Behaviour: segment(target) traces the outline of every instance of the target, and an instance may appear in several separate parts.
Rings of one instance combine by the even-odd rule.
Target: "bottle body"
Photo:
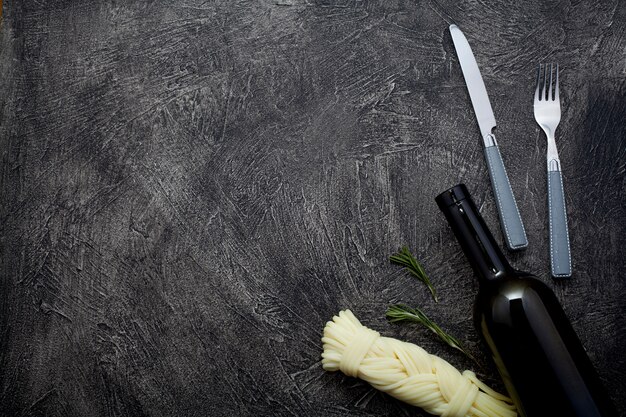
[[[486,281],[480,287],[475,306],[475,324],[489,348],[509,393],[514,400],[521,415],[526,417],[555,416],[595,417],[618,416],[589,358],[553,292],[545,284],[531,276],[522,273],[492,281]]]
[[[464,185],[458,185],[439,195],[436,200],[452,229],[476,275],[480,284],[475,306],[475,325],[489,348],[507,389],[522,417],[617,417],[617,412],[604,388],[600,379],[554,293],[547,285],[530,274],[514,270],[505,258],[466,189]]]

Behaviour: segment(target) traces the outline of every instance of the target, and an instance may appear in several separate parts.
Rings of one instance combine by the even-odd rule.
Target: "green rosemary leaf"
[[[431,283],[424,269],[411,253],[407,246],[403,246],[399,252],[391,256],[390,259],[391,263],[399,265],[407,269],[409,273],[416,277],[427,286],[435,302],[438,302],[438,300],[435,289]]]
[[[458,339],[448,334],[429,318],[419,308],[413,308],[400,304],[396,304],[388,307],[386,314],[388,320],[393,323],[406,321],[415,322],[423,325],[436,334],[437,336],[451,347],[460,351],[477,363],[476,359],[466,350]]]

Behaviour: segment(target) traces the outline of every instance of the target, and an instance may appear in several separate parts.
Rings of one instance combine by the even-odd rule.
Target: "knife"
[[[477,63],[467,40],[459,28],[455,24],[449,27],[474,110],[478,122],[485,147],[484,151],[489,173],[503,231],[507,246],[511,250],[519,250],[527,247],[528,242],[522,221],[503,162],[493,130],[496,126],[496,122],[488,96]]]

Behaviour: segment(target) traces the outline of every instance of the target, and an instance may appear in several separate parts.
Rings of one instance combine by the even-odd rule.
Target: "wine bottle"
[[[515,270],[507,261],[478,211],[465,185],[460,184],[436,196],[436,201],[446,218],[479,280],[479,291],[476,299],[474,315],[475,324],[489,348],[509,394],[513,399],[521,416],[530,417],[605,417],[618,415],[593,365],[555,295],[549,287],[531,274]]]

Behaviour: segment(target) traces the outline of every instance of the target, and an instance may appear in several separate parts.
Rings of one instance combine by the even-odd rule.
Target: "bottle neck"
[[[514,270],[507,261],[464,185],[460,184],[437,196],[436,200],[452,229],[462,249],[480,281],[489,281],[513,274]]]

